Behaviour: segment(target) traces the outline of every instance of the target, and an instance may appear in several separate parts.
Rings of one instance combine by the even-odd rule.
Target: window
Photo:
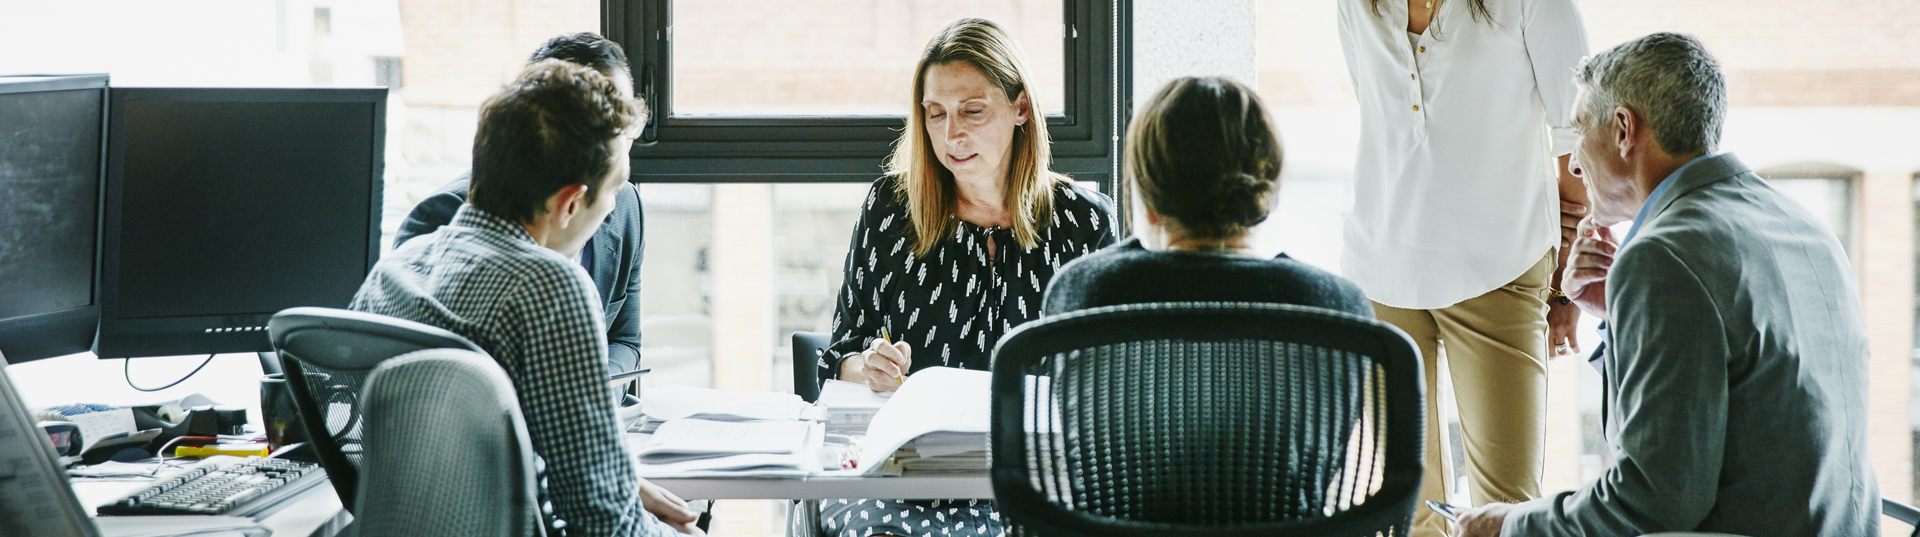
[[[895,117],[909,113],[913,68],[928,39],[954,18],[980,17],[999,22],[1024,46],[1035,80],[1031,90],[1046,114],[1064,115],[1064,47],[1058,45],[1065,31],[1060,0],[990,3],[848,2],[844,1],[740,2],[701,0],[674,0],[672,6],[670,69],[676,117],[764,116],[862,116]],[[755,17],[741,17],[744,8],[753,10]]]
[[[1021,0],[930,4],[906,0],[840,1],[819,0],[773,3],[648,0],[631,4],[611,3],[605,18],[606,35],[624,44],[633,64],[637,91],[646,97],[654,116],[632,152],[636,182],[734,183],[739,182],[869,182],[881,175],[881,167],[903,125],[913,66],[925,41],[949,20],[964,16],[987,16],[1008,27],[1026,50],[1053,144],[1053,169],[1112,191],[1117,139],[1123,121],[1128,85],[1113,82],[1128,79],[1125,19],[1131,18],[1124,0]]]
[[[1814,164],[1796,164],[1773,167],[1757,172],[1771,186],[1807,209],[1830,229],[1857,265],[1858,259],[1858,248],[1855,242],[1857,221],[1854,217],[1854,183],[1861,176],[1859,171],[1834,165]]]
[[[374,62],[374,85],[385,87],[395,90],[403,89],[402,59],[397,57],[375,57]]]
[[[1126,3],[1071,0],[929,3],[900,0],[757,2],[652,0],[608,7],[607,35],[625,45],[641,92],[652,109],[651,141],[637,142],[632,155],[648,224],[642,289],[644,361],[656,370],[645,382],[752,390],[790,390],[789,335],[795,331],[829,332],[850,234],[863,199],[904,123],[915,64],[927,39],[954,18],[976,16],[992,19],[1006,27],[1026,52],[1054,144],[1054,168],[1111,193],[1117,98],[1125,98],[1114,74],[1114,21],[1127,20]]]
[[[913,70],[927,39],[955,17],[989,17],[1005,27],[1023,47],[1035,80],[1031,83],[1053,141],[1053,169],[1111,192],[1127,88],[1124,37],[1127,1],[1019,0],[948,2],[897,0],[758,2],[702,0],[647,0],[605,4],[604,33],[624,45],[633,68],[636,90],[649,102],[652,122],[631,153],[647,222],[641,298],[644,365],[653,369],[644,384],[698,386],[749,391],[791,390],[790,334],[796,331],[830,332],[850,235],[865,195],[898,137],[910,105]],[[723,533],[777,532],[783,502],[721,502]]]

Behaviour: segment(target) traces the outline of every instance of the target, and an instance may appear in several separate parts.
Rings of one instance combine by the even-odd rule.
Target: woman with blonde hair
[[[894,391],[916,370],[938,366],[986,370],[996,341],[1012,328],[1039,316],[1042,294],[1061,265],[1115,242],[1112,200],[1047,169],[1051,157],[1045,126],[1021,49],[1001,27],[989,20],[970,18],[953,21],[929,42],[916,68],[911,113],[890,160],[887,175],[873,183],[853,232],[834,323],[835,345],[821,358],[819,377],[863,383],[878,392]],[[822,526],[831,535],[998,535],[1002,527],[988,502],[965,500],[840,500],[823,504]]]

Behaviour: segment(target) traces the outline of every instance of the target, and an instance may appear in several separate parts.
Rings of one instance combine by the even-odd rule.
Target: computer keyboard
[[[209,459],[188,466],[181,472],[160,478],[114,502],[98,507],[97,512],[102,515],[212,514],[238,516],[252,516],[301,491],[323,482],[327,474],[319,465],[285,460],[250,457]]]

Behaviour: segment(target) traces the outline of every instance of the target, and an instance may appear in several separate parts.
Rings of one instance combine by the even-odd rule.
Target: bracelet
[[[1567,305],[1572,303],[1572,299],[1558,289],[1549,287],[1549,296],[1548,300],[1553,303],[1560,305]]]

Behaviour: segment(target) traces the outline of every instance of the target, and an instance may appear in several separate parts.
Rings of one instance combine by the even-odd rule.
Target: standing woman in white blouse
[[[1342,270],[1368,294],[1379,317],[1411,334],[1424,356],[1429,397],[1426,460],[1421,499],[1443,501],[1452,473],[1438,422],[1438,359],[1444,347],[1462,429],[1471,502],[1520,501],[1539,496],[1548,356],[1579,352],[1572,335],[1580,312],[1558,292],[1558,264],[1585,209],[1585,187],[1567,171],[1567,157],[1577,139],[1572,129],[1573,68],[1588,51],[1587,33],[1576,0],[1340,0],[1339,17],[1341,44],[1361,109],[1362,127],[1354,179],[1354,206],[1346,223]],[[1417,509],[1415,536],[1443,533],[1445,521],[1426,509]]]

